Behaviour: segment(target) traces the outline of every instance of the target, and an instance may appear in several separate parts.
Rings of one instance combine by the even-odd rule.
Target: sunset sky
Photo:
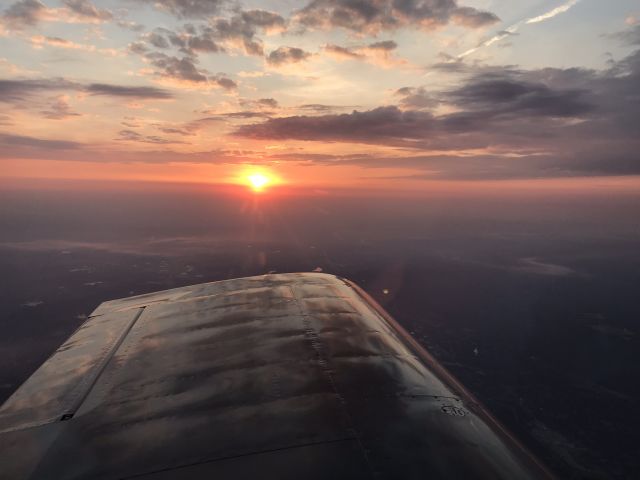
[[[306,186],[420,188],[427,184],[434,186],[532,182],[565,185],[575,182],[605,182],[636,187],[640,164],[640,5],[636,0],[463,0],[315,0],[308,3],[290,0],[61,0],[2,0],[0,16],[0,178],[52,178],[232,183],[258,171],[279,183]]]
[[[640,395],[640,313],[640,0],[0,0],[0,279],[0,406],[102,302],[191,285],[254,276],[290,272],[323,272],[354,281],[376,300],[559,478],[638,479],[640,432],[637,411]],[[240,346],[238,359],[250,358],[253,320],[264,320],[261,314],[219,337]],[[53,445],[42,462],[30,462],[37,477],[58,450]],[[163,343],[156,334],[144,338],[145,347]],[[310,333],[291,322],[291,337]],[[87,458],[108,458],[86,445]],[[336,333],[318,317],[319,332]],[[200,344],[203,358],[215,348]],[[218,396],[205,392],[201,405]]]

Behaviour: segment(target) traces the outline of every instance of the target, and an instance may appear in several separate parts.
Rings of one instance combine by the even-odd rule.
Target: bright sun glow
[[[270,178],[265,175],[261,173],[252,173],[247,176],[247,179],[251,188],[255,191],[261,191],[271,182]]]

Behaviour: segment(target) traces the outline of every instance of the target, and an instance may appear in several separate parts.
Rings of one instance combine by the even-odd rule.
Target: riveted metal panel
[[[0,433],[0,460],[14,478],[55,479],[176,478],[245,478],[259,475],[264,478],[492,478],[546,478],[549,474],[516,443],[464,388],[358,287],[340,278],[322,273],[270,275],[210,283],[102,303],[90,321],[16,393],[6,412],[21,412],[10,425],[27,425],[23,418],[37,419],[31,428]],[[28,404],[22,400],[40,392],[39,400]],[[68,411],[74,414],[64,422],[57,414]],[[67,391],[81,391],[70,404]],[[71,370],[74,354],[82,369]],[[89,333],[108,332],[104,339]]]
[[[142,310],[138,308],[123,312],[119,312],[89,318],[0,408],[0,431],[16,430],[57,421],[73,415],[112,355]]]

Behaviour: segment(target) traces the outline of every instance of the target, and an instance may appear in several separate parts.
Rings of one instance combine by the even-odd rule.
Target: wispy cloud
[[[519,30],[521,26],[543,22],[567,11],[577,4],[581,0],[569,0],[563,4],[540,15],[523,20],[511,25],[505,29],[497,33],[492,37],[476,46],[458,55],[457,58],[460,59],[472,54],[481,49],[489,46],[503,39],[515,34]]]
[[[141,99],[169,99],[173,98],[173,94],[166,90],[154,87],[144,86],[129,86],[105,84],[96,83],[86,86],[86,91],[93,95],[100,95],[118,97],[123,97]]]
[[[567,11],[579,2],[581,0],[569,0],[564,4],[553,9],[543,14],[536,17],[531,18],[526,21],[526,24],[530,24],[542,22],[552,18],[558,15]]]
[[[45,139],[21,135],[17,135],[0,133],[0,146],[9,150],[9,147],[17,147],[39,149],[62,150],[71,150],[79,148],[83,145],[73,141]]]
[[[0,102],[9,103],[17,103],[22,102],[39,93],[47,94],[60,91],[72,91],[85,92],[91,95],[98,95],[142,100],[149,99],[174,99],[173,93],[165,89],[147,86],[138,86],[95,83],[85,85],[62,78],[42,78],[40,79],[0,79]]]
[[[112,56],[117,56],[120,54],[119,50],[111,48],[105,49],[99,48],[94,45],[77,43],[69,40],[58,37],[53,37],[38,35],[36,35],[29,38],[33,48],[40,49],[46,46],[65,49],[82,51],[94,53],[95,52],[105,55]]]
[[[394,55],[394,51],[398,48],[398,44],[394,41],[389,40],[385,41],[379,41],[365,45],[359,45],[351,47],[346,47],[330,44],[324,45],[324,52],[338,60],[355,60],[364,61],[385,68],[389,68],[401,66],[408,66],[409,62]]]
[[[128,130],[121,130],[118,134],[118,138],[115,140],[121,141],[136,142],[156,144],[168,144],[185,143],[180,141],[165,138],[154,135],[143,135],[135,131],[127,129]]]

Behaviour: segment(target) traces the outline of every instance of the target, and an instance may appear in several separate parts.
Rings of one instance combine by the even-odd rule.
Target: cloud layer
[[[156,8],[181,18],[199,18],[203,16],[209,16],[218,13],[227,2],[226,0],[133,0],[139,3],[151,5]]]
[[[384,31],[392,31],[404,27],[410,26],[423,29],[432,29],[446,24],[452,21],[465,26],[475,28],[493,24],[499,20],[495,14],[469,7],[461,7],[453,0],[378,0],[364,1],[342,0],[313,0],[308,5],[297,12],[294,17],[296,21],[305,27],[313,29],[322,28],[341,28],[361,33],[375,34]]]
[[[269,119],[265,121],[241,126],[234,133],[240,137],[274,141],[297,140],[316,142],[340,142],[392,146],[426,153],[411,156],[411,163],[415,168],[422,161],[425,169],[433,168],[434,162],[442,169],[448,161],[451,170],[461,176],[485,174],[489,177],[589,175],[602,174],[640,174],[640,161],[636,153],[640,146],[640,50],[601,72],[583,69],[559,69],[521,70],[511,67],[480,69],[456,88],[431,94],[423,87],[403,87],[394,94],[400,104],[341,114],[302,115]],[[459,151],[483,150],[494,154],[476,154],[471,158]],[[436,105],[446,105],[450,113],[434,114]],[[393,165],[392,159],[385,165]]]
[[[634,12],[615,10],[602,25],[621,25],[589,34],[570,22],[574,13],[589,15],[587,2],[558,0],[537,11],[532,2],[506,9],[499,1],[495,7],[517,20],[485,30],[499,22],[497,14],[479,9],[488,2],[466,3],[462,0],[306,0],[297,4],[263,0],[247,3],[224,0],[8,0],[0,9],[0,66],[0,133],[0,161],[20,159],[108,162],[275,164],[397,169],[397,176],[411,173],[412,178],[463,178],[470,179],[639,174],[640,64],[640,27]],[[569,65],[577,46],[558,43],[565,56],[548,51],[531,36],[547,32],[565,40],[576,33],[592,40],[593,54],[581,47],[579,58],[590,68],[539,68],[547,62]],[[529,66],[501,65],[497,58],[509,58]],[[508,38],[499,45],[512,50],[485,48]]]
[[[62,78],[54,78],[52,79],[38,79],[0,80],[0,102],[11,103],[24,101],[37,94],[64,91],[70,91],[85,92],[89,94],[137,99],[169,99],[174,97],[173,93],[168,90],[155,87],[106,84],[99,83],[83,84]]]

